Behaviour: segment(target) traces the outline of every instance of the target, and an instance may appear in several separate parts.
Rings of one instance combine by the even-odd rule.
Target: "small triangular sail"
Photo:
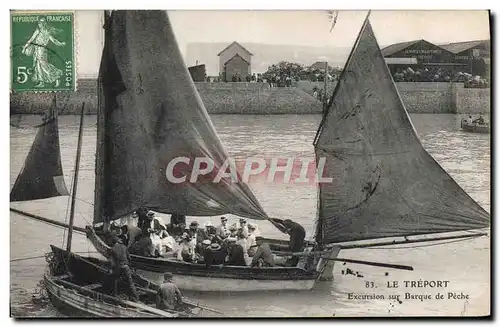
[[[467,230],[489,227],[489,216],[442,168],[427,152],[421,144],[396,88],[367,17],[332,98],[332,103],[321,124],[315,144],[316,159],[326,158],[324,177],[333,177],[332,183],[321,183],[320,188],[318,241],[323,244],[338,242]]]
[[[45,117],[45,121],[39,128],[31,148],[27,156],[23,167],[16,180],[10,194],[10,201],[25,201],[41,199],[65,195],[69,195],[65,184],[61,162],[57,116],[54,112],[55,106],[55,97],[54,99],[50,113]]]
[[[248,187],[242,183],[233,183],[225,177],[218,184],[208,180],[200,180],[196,183],[186,182],[174,183],[166,178],[166,167],[171,160],[180,157],[190,158],[192,164],[195,157],[210,158],[214,161],[216,171],[220,168],[228,156],[219,138],[183,61],[166,12],[162,11],[113,11],[105,22],[105,42],[99,76],[100,99],[99,104],[96,167],[96,186],[94,223],[113,220],[129,213],[141,206],[163,213],[177,213],[196,216],[209,216],[230,213],[256,219],[267,219],[266,214]],[[185,175],[190,171],[184,171],[178,177]],[[183,169],[191,169],[180,164]]]

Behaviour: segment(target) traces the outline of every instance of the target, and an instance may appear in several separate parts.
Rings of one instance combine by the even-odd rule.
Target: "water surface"
[[[489,313],[490,243],[489,236],[458,242],[447,242],[438,246],[417,247],[410,245],[394,248],[361,249],[341,251],[341,257],[354,259],[395,263],[413,266],[412,272],[350,264],[337,264],[334,271],[337,276],[333,282],[321,282],[312,292],[272,292],[241,294],[228,293],[206,294],[189,294],[190,297],[233,316],[274,316],[278,317],[317,316],[482,315]],[[460,132],[458,115],[434,114],[412,114],[412,119],[424,146],[465,191],[489,212],[490,204],[490,135]],[[213,115],[212,119],[219,135],[230,155],[237,158],[258,157],[303,157],[314,158],[313,139],[321,117],[317,115],[269,115],[265,116]],[[313,185],[296,185],[260,183],[250,185],[265,211],[271,216],[295,220],[303,225],[311,237],[316,213],[317,190]],[[46,266],[44,258],[11,262],[11,311],[14,316],[52,316],[59,315],[51,305],[41,305],[31,300]],[[10,259],[40,256],[49,251],[49,244],[62,245],[66,231],[11,213],[10,228]],[[96,116],[86,116],[76,209],[75,225],[82,226],[91,223],[93,210],[95,144],[96,138]],[[38,123],[39,117],[24,116],[16,118],[16,123],[25,128],[11,128],[11,188],[19,172],[36,133],[29,125]],[[70,187],[73,173],[79,121],[78,116],[62,116],[59,120],[61,151],[66,183]],[[68,214],[69,197],[60,197],[23,203],[12,203],[10,206],[64,222]],[[386,287],[387,281],[421,280],[449,280],[449,287],[444,291],[468,294],[469,300],[436,300],[437,289],[416,289],[400,288],[395,291]],[[83,235],[75,234],[73,238],[73,251],[86,252],[92,256],[93,248]],[[266,237],[286,238],[268,222],[258,222],[259,228]],[[349,300],[349,293],[383,294],[385,300]],[[432,300],[404,300],[406,291],[416,295],[431,294]],[[348,268],[359,273],[362,277],[341,274]],[[386,299],[391,294],[400,294],[400,301]],[[196,219],[202,223],[208,219]]]

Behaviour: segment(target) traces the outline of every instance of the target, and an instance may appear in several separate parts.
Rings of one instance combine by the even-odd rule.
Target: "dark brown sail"
[[[192,182],[174,183],[166,177],[166,167],[174,158],[185,157],[192,161],[197,157],[210,158],[218,171],[228,156],[213,127],[212,123],[183,61],[166,12],[162,11],[114,11],[105,21],[105,42],[99,76],[100,94],[98,122],[98,137],[96,162],[95,223],[118,218],[142,206],[164,213],[176,213],[198,216],[208,216],[229,213],[264,220],[267,216],[247,185],[223,179],[218,183],[207,180]],[[193,166],[179,165],[182,169],[181,175],[189,174]]]
[[[61,163],[57,115],[51,111],[42,125],[38,130],[34,141],[25,161],[24,165],[16,180],[10,194],[10,201],[24,201],[48,198],[58,196],[69,195],[65,183]],[[55,108],[55,98],[52,107]]]
[[[395,86],[368,20],[366,19],[334,93],[331,106],[327,112],[320,127],[315,145],[317,163],[322,156],[326,158],[324,176],[333,178],[333,182],[320,184],[319,230],[318,241],[326,243],[466,230],[489,227],[489,216],[440,166],[427,152],[421,144]]]

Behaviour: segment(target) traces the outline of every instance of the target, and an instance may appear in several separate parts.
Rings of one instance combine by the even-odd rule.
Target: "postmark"
[[[11,91],[18,92],[45,92],[74,91],[76,88],[74,16],[73,12],[55,12],[40,11],[36,12],[11,12]]]

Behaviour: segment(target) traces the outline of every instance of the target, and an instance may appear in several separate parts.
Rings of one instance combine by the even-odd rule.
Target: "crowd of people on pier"
[[[479,76],[474,76],[468,73],[459,71],[453,71],[448,69],[438,68],[422,68],[412,69],[410,66],[405,69],[398,69],[393,75],[394,82],[451,82],[464,83],[464,87],[471,88],[489,88],[489,83],[487,79]]]
[[[186,226],[186,215],[172,214],[170,223],[166,225],[161,217],[156,215],[155,212],[141,208],[135,212],[132,218],[125,222],[113,222],[110,227],[110,235],[119,239],[131,254],[149,257],[167,257],[176,258],[180,261],[205,264],[207,267],[213,265],[247,266],[254,267],[269,267],[277,265],[288,266],[296,266],[299,260],[298,256],[287,257],[283,260],[273,255],[270,247],[261,236],[257,224],[249,223],[246,218],[241,218],[231,224],[226,216],[220,217],[220,223],[216,226],[207,221],[202,228],[197,221],[192,221]],[[290,245],[280,248],[273,244],[275,250],[281,250],[295,252],[303,251],[306,230],[299,224],[288,219],[280,222],[282,230],[290,235]]]

